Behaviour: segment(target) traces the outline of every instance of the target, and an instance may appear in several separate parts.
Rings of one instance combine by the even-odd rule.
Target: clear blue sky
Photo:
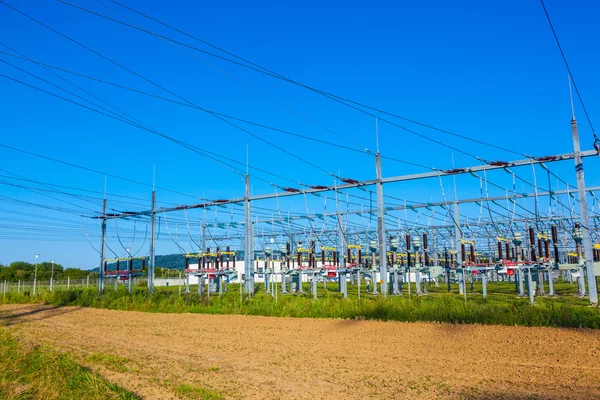
[[[500,1],[280,2],[220,2],[123,0],[126,4],[297,81],[428,124],[536,156],[572,151],[567,74],[539,1]],[[159,39],[54,1],[26,1],[7,0],[9,4],[202,107],[336,143],[353,146],[330,131],[364,147],[375,149],[375,119],[295,86],[195,52],[197,59]],[[212,199],[243,196],[243,178],[181,147],[143,131],[0,77],[0,143],[151,184],[154,165],[157,186]],[[243,162],[248,144],[250,164],[304,183],[330,185],[334,178],[200,111],[174,105],[84,79],[60,73],[88,91],[165,134]],[[97,255],[87,241],[82,217],[15,202],[7,198],[74,210],[87,215],[100,210],[100,193],[85,201],[62,194],[36,191],[0,184],[0,232],[0,262],[33,261],[35,252],[68,266],[91,268],[97,266]],[[175,98],[0,4],[0,40],[26,57],[171,99]],[[597,30],[600,8],[597,2],[547,0],[546,4],[593,122],[600,127],[599,75],[600,47]],[[360,180],[375,177],[374,158],[243,124],[246,129],[332,173]],[[0,148],[0,168],[33,180],[103,192],[103,176]],[[380,121],[380,148],[383,155],[438,168],[451,168],[452,151]],[[520,157],[397,120],[401,125],[488,160],[508,160]],[[147,28],[209,50],[206,46],[146,20],[106,0],[101,1],[123,15],[119,15],[94,0],[72,0],[76,4],[122,20],[124,15]],[[436,179],[386,187],[386,194],[415,201],[442,201],[440,185]],[[149,207],[150,188],[108,178],[108,193],[147,199],[127,205],[108,202],[116,209],[140,209]],[[34,64],[0,54],[0,58],[66,88],[67,84]],[[0,73],[59,94],[58,90],[1,62]],[[459,198],[480,197],[479,180],[468,175],[459,179]],[[426,172],[421,168],[384,160],[383,176]],[[226,208],[215,217],[214,211],[190,213],[192,233],[202,219],[231,220]],[[576,104],[583,149],[592,148],[592,134],[580,107]],[[600,185],[599,160],[586,161],[587,185]],[[181,204],[201,201],[158,190],[158,201]],[[574,183],[573,161],[551,167],[569,183]],[[280,209],[305,212],[304,198],[282,202]],[[274,192],[269,184],[253,178],[252,190],[254,194]],[[510,176],[503,171],[488,175],[502,186],[512,188]],[[478,165],[477,160],[455,152],[455,166]],[[124,221],[121,226],[124,242],[132,242],[133,223]],[[138,223],[133,247],[143,246],[145,223]],[[93,244],[97,246],[99,222],[86,221]],[[323,212],[323,198],[309,198],[310,212]],[[158,254],[178,251],[171,241],[161,241]],[[255,171],[256,175],[282,186],[299,186]],[[110,246],[119,254],[123,253],[110,223]],[[8,179],[2,170],[0,181],[47,189],[36,184]],[[547,189],[547,178],[539,168],[538,185]],[[447,196],[451,196],[451,180],[443,180]],[[489,188],[490,195],[505,194],[499,188]],[[477,219],[479,205],[468,211]],[[530,167],[521,174],[533,180]],[[263,206],[277,209],[274,201]],[[186,240],[186,251],[194,247]],[[322,128],[295,113],[317,122]],[[179,234],[187,228],[178,224]]]

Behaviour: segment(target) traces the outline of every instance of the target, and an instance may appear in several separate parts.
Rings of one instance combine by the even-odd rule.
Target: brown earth
[[[184,314],[157,314],[71,307],[55,307],[32,305],[0,305],[0,322],[28,340],[68,352],[78,361],[144,398],[172,398],[192,396],[179,386],[187,384],[214,390],[226,398],[311,399],[400,399],[404,398],[521,399],[600,399],[600,332],[588,330],[366,321],[330,320]],[[116,365],[88,357],[92,354],[124,356]]]

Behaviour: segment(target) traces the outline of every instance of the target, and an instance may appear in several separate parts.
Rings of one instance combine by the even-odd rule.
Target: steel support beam
[[[102,218],[101,229],[101,234],[100,257],[100,264],[98,278],[98,292],[102,293],[104,286],[104,262],[105,256],[106,238],[106,234],[107,222],[106,218]],[[104,197],[103,204],[103,216],[106,216],[106,211],[107,201]]]
[[[106,215],[107,219],[128,217],[142,215],[149,215],[153,212],[168,212],[220,206],[229,204],[242,203],[249,199],[250,201],[272,199],[284,197],[332,191],[337,191],[366,186],[376,185],[381,182],[383,184],[449,176],[522,166],[568,160],[576,158],[574,153],[567,153],[552,156],[507,162],[496,162],[472,167],[460,168],[449,170],[436,170],[432,172],[399,176],[377,179],[366,180],[361,182],[346,183],[341,185],[323,186],[301,190],[296,190],[279,193],[266,194],[223,200],[212,201],[200,204],[175,206],[176,207],[166,207],[154,210],[135,212],[126,212]],[[581,157],[597,156],[596,150],[587,150],[579,153]],[[504,196],[498,200],[505,199]],[[95,218],[103,218],[99,216]]]
[[[588,288],[590,304],[598,304],[598,295],[593,263],[593,250],[590,233],[587,202],[584,177],[584,169],[581,154],[577,123],[575,117],[572,117],[571,124],[575,158],[575,166],[581,223],[581,227],[583,239],[583,248],[585,260],[586,272],[588,280]],[[583,276],[580,277],[583,281]]]
[[[376,172],[377,182],[376,187],[377,209],[377,223],[378,243],[379,255],[380,275],[381,285],[380,289],[381,293],[384,297],[387,296],[388,288],[387,258],[386,245],[386,238],[384,214],[383,186],[380,154],[376,153]]]
[[[148,290],[151,294],[154,290],[154,281],[155,259],[155,253],[156,239],[155,235],[156,223],[156,211],[155,213],[156,205],[156,193],[153,189],[152,194],[152,206],[151,219],[150,242],[150,253],[149,257],[148,278],[147,287],[148,285]]]
[[[463,269],[463,264],[461,248],[462,242],[462,231],[460,227],[460,222],[459,205],[457,201],[454,201],[454,212],[453,216],[455,227],[455,246],[457,265],[457,271],[459,275],[459,293],[464,294],[466,289],[465,284],[465,277]]]
[[[244,258],[244,290],[246,294],[251,294],[252,292],[251,284],[253,269],[251,253],[251,246],[252,234],[251,230],[253,226],[251,221],[250,212],[250,178],[248,174],[245,177],[245,190],[246,194],[244,202],[245,206],[244,212],[245,226],[245,235]]]

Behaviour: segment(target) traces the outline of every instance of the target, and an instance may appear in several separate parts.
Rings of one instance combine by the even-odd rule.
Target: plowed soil
[[[587,330],[365,321],[301,319],[225,315],[159,314],[70,307],[55,307],[32,305],[0,305],[0,324],[7,325],[27,340],[45,344],[70,354],[83,364],[145,398],[207,397],[216,391],[226,398],[295,399],[399,399],[403,398],[528,399],[600,399],[600,332]],[[199,387],[213,392],[191,392],[181,385]],[[98,353],[109,358],[98,362]],[[120,356],[113,363],[109,357]]]

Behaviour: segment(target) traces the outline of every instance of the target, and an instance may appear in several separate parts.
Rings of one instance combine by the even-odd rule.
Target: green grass
[[[265,292],[261,285],[257,285],[256,293],[252,298],[240,297],[238,284],[229,284],[229,291],[220,296],[199,297],[194,286],[190,288],[191,293],[178,295],[178,287],[160,288],[154,294],[148,295],[144,288],[135,288],[134,295],[129,295],[125,287],[120,287],[116,292],[109,288],[101,296],[93,289],[80,289],[47,293],[34,297],[9,293],[0,299],[0,303],[12,303],[41,302],[58,306],[69,305],[131,311],[179,313],[233,314],[309,318],[330,318],[436,322],[466,324],[485,324],[587,328],[600,329],[600,308],[589,306],[588,300],[575,296],[576,287],[567,283],[557,283],[555,289],[559,296],[552,297],[536,296],[536,305],[530,305],[528,298],[516,297],[514,283],[504,282],[494,282],[488,286],[489,295],[485,300],[480,293],[481,283],[475,284],[475,292],[469,292],[466,300],[458,292],[456,285],[452,285],[452,293],[447,293],[446,285],[430,286],[428,295],[408,297],[406,287],[402,296],[390,296],[386,299],[362,292],[359,302],[357,285],[348,285],[348,299],[343,299],[337,291],[337,284],[330,281],[326,290],[319,284],[319,300],[313,300],[306,283],[304,294],[278,295],[277,301]]]
[[[224,399],[224,397],[219,393],[205,386],[192,385],[188,384],[180,384],[176,389],[177,396],[186,399],[218,400]]]
[[[113,355],[97,353],[93,353],[87,357],[87,361],[92,362],[90,363],[100,364],[112,371],[119,372],[133,372],[137,371],[137,368],[132,361],[127,358],[117,355]]]
[[[53,350],[42,346],[32,347],[16,337],[6,329],[0,328],[0,399],[66,399],[137,399],[136,396],[115,384],[105,380],[96,374],[78,364],[67,355],[58,353]]]

